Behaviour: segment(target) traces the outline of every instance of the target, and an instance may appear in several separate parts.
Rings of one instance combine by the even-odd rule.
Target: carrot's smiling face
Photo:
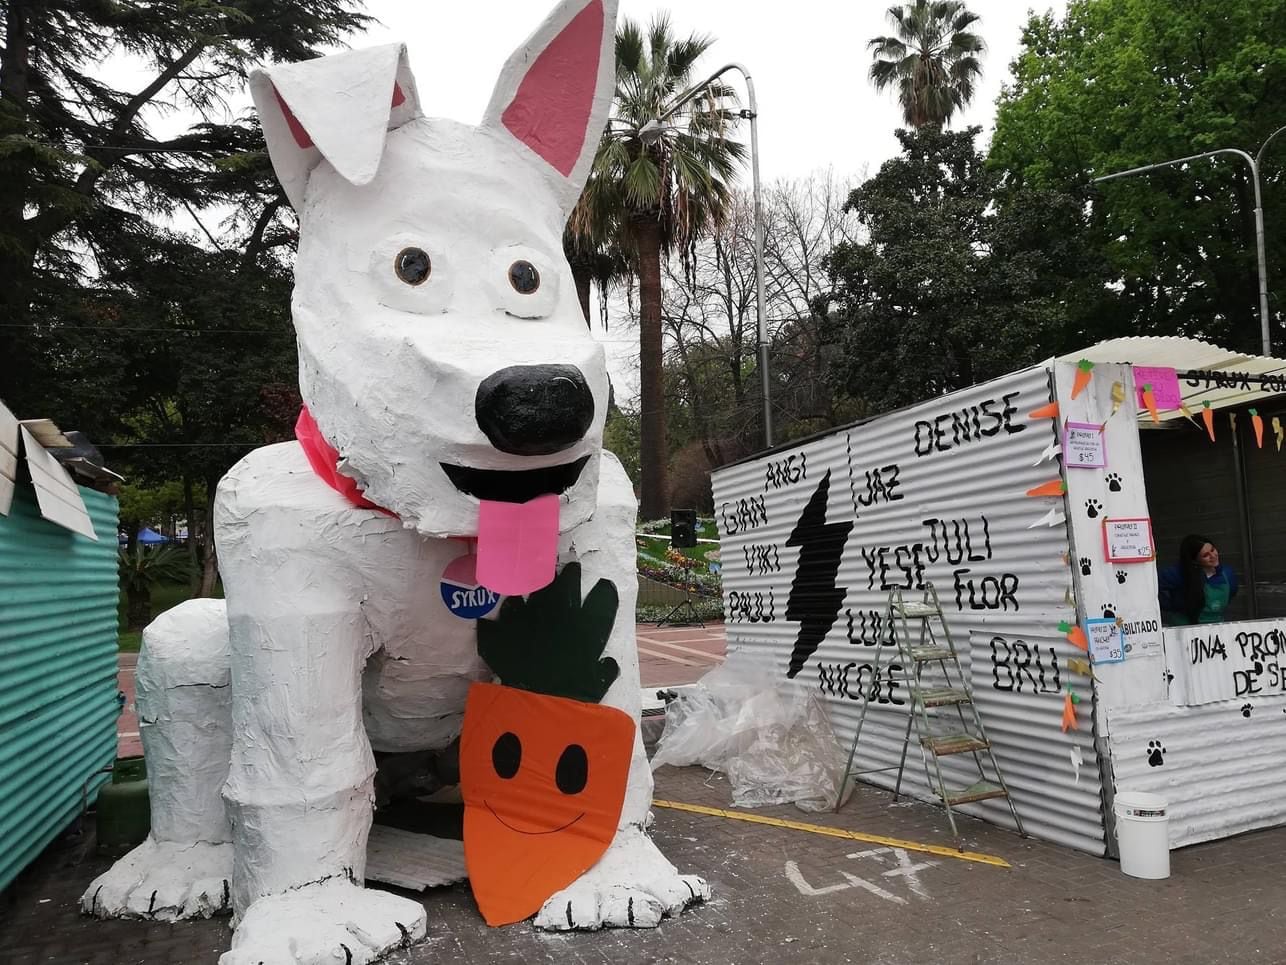
[[[474,684],[469,692],[461,748],[461,787],[465,802],[465,846],[471,886],[486,921],[493,926],[518,921],[537,912],[546,897],[572,882],[597,861],[615,834],[623,803],[635,732],[635,722],[625,713],[611,707],[489,684]]]

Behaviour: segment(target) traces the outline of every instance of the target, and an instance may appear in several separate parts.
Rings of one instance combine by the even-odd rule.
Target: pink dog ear
[[[600,134],[608,118],[615,84],[614,44],[617,0],[563,0],[531,37],[506,61],[483,119],[482,126],[505,133],[541,160],[565,212],[574,206],[587,177]]]
[[[298,63],[284,64],[251,73],[250,85],[273,165],[288,197],[297,210],[301,207],[309,172],[325,158],[349,182],[359,185],[369,183],[378,169],[388,131],[420,115],[418,97],[402,44],[394,44],[363,50],[351,51]]]

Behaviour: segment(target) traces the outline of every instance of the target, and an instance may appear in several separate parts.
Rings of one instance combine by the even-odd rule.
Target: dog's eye
[[[394,260],[395,271],[398,277],[408,285],[417,286],[427,280],[431,273],[432,268],[430,258],[424,250],[417,247],[407,247],[398,252]]]
[[[538,271],[529,261],[519,260],[512,263],[509,268],[508,277],[511,285],[518,293],[526,295],[533,294],[540,287],[540,276]]]

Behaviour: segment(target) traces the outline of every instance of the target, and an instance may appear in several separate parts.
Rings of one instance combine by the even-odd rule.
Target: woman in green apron
[[[1185,537],[1181,543],[1178,563],[1163,568],[1158,572],[1159,594],[1164,624],[1168,626],[1225,622],[1228,605],[1237,593],[1238,585],[1235,571],[1221,563],[1217,547],[1206,537],[1194,534]]]

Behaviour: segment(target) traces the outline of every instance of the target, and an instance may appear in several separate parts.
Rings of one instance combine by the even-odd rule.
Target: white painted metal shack
[[[865,780],[891,788],[901,747],[909,704],[901,669],[886,650],[877,679],[873,673],[875,647],[892,645],[884,617],[890,589],[901,587],[914,597],[927,581],[936,586],[985,726],[1028,833],[1096,854],[1115,853],[1110,802],[1118,791],[1153,791],[1169,799],[1171,846],[1181,846],[1286,821],[1286,504],[1286,452],[1279,452],[1279,415],[1286,417],[1286,360],[1242,356],[1189,338],[1119,339],[979,385],[770,451],[715,471],[712,488],[721,535],[728,644],[822,694],[846,750],[866,693],[872,701],[856,758]],[[1209,534],[1244,585],[1226,624],[1164,628],[1157,593],[1157,566],[1170,563],[1185,532]],[[1169,369],[1183,406],[1148,411],[1135,368],[1161,393]],[[917,748],[911,747],[903,789],[929,797]],[[963,808],[997,824],[1013,824],[1003,799]],[[941,759],[948,784],[969,784],[977,775],[956,758]],[[1061,727],[1068,695],[1076,699],[1076,728]],[[1090,364],[1087,384],[1072,398],[1082,360]],[[1081,627],[1096,658],[1080,647],[1073,626]],[[1207,402],[1215,440],[1205,427]]]

